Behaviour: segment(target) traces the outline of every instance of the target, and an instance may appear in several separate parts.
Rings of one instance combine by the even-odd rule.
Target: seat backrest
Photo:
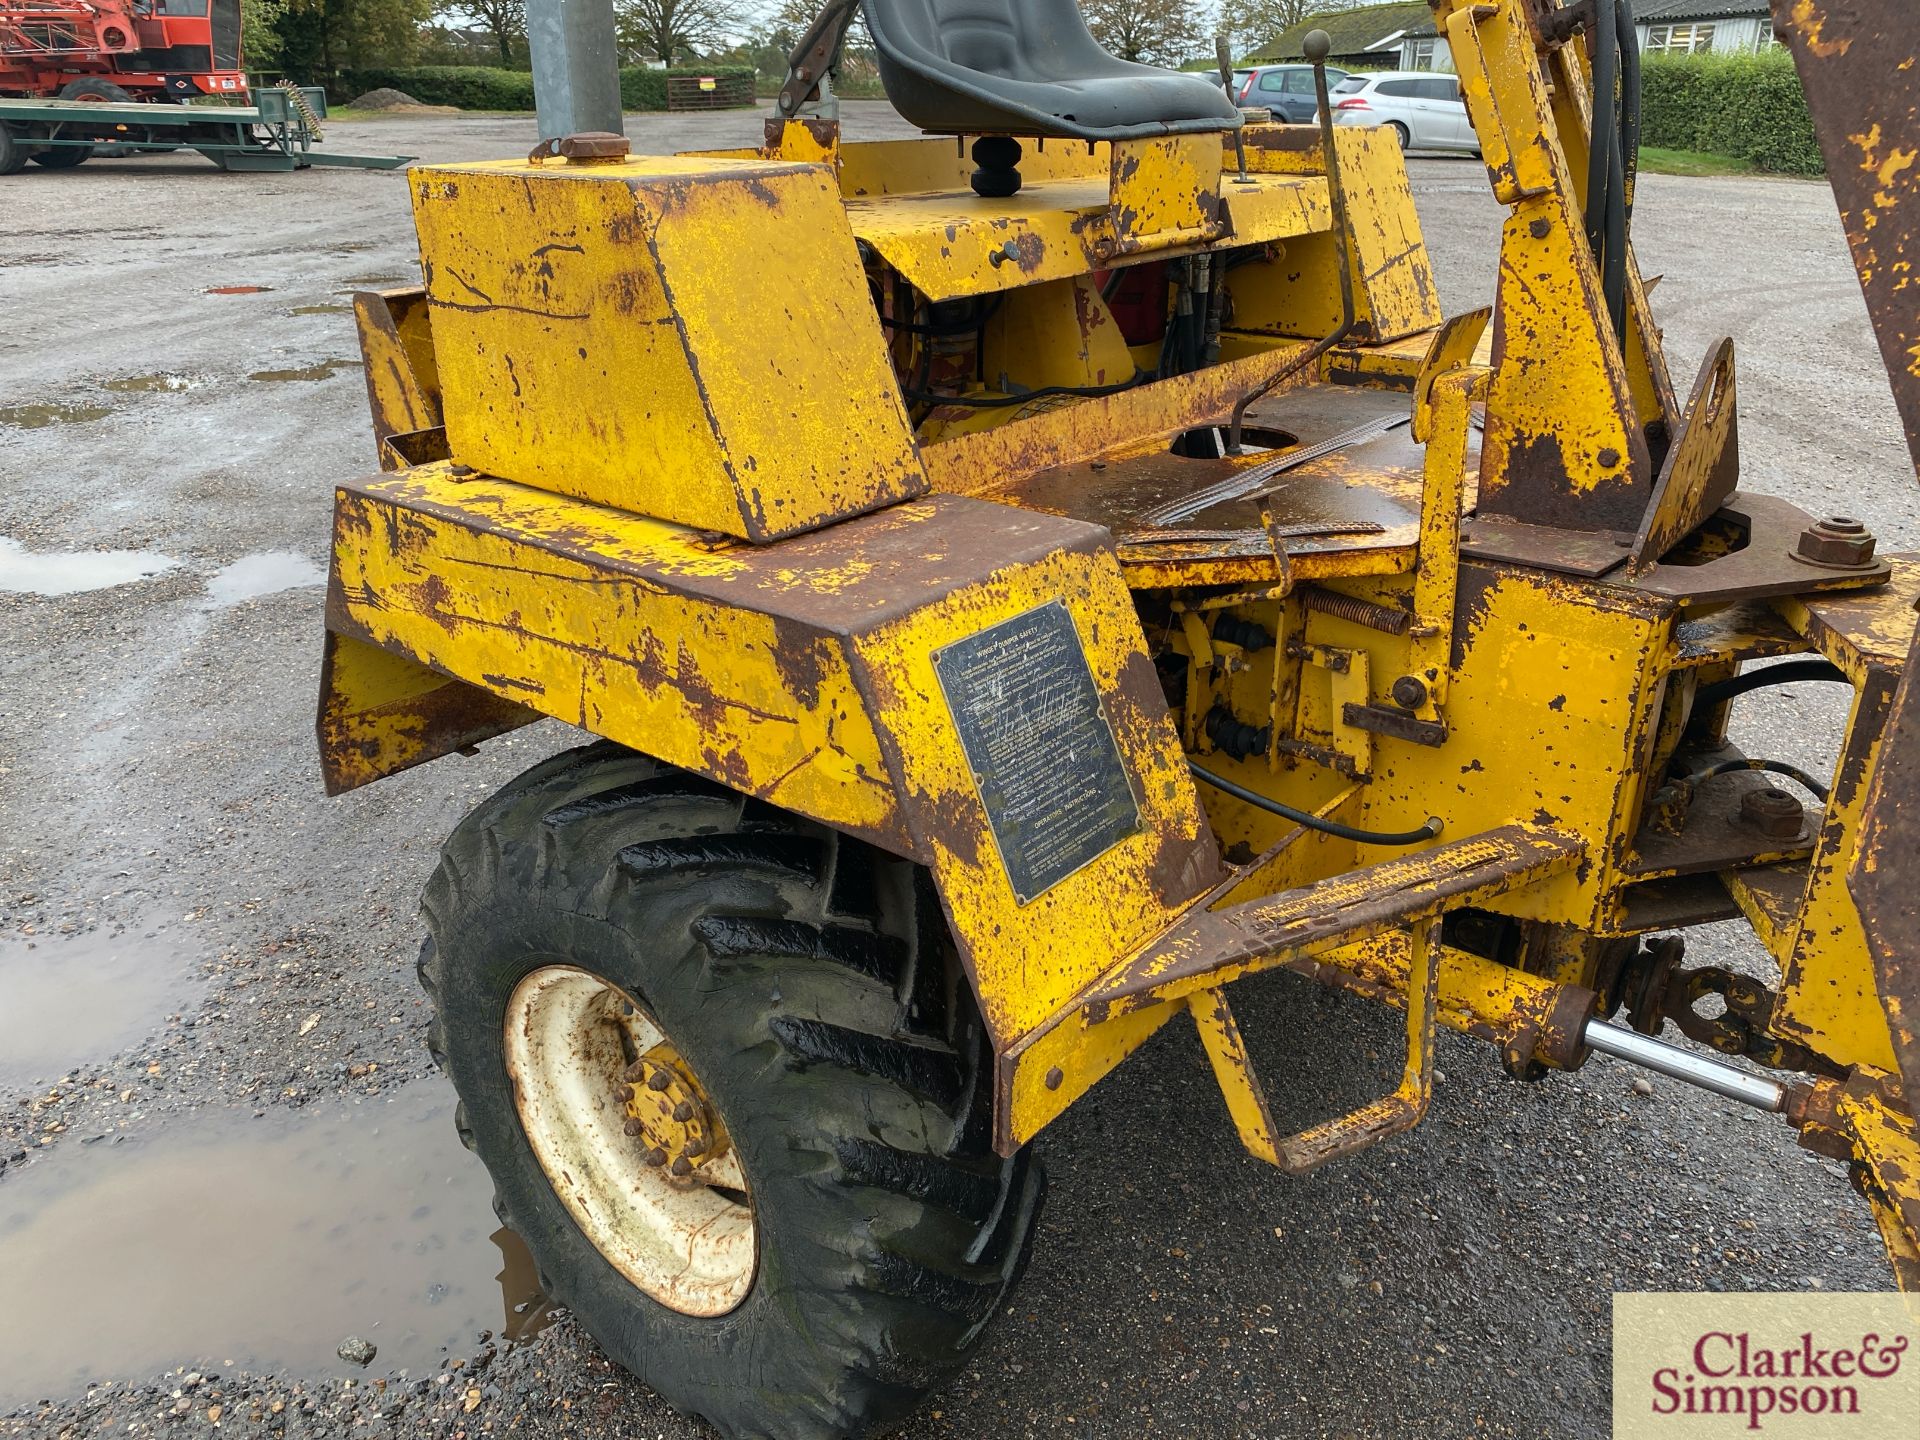
[[[1094,139],[1236,128],[1240,119],[1216,81],[1119,60],[1096,41],[1076,0],[862,0],[889,99],[906,118],[933,132],[1050,135]]]

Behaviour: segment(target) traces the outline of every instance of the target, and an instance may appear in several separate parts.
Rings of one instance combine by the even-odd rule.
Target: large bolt
[[[694,1108],[690,1101],[682,1100],[676,1104],[672,1114],[676,1122],[684,1123],[693,1118]]]
[[[647,1166],[656,1168],[666,1163],[668,1157],[664,1149],[656,1147],[647,1152],[643,1159]]]
[[[628,1119],[623,1126],[624,1133],[629,1137],[638,1137],[644,1133],[645,1127],[639,1119]]]
[[[672,1082],[670,1074],[663,1069],[654,1071],[648,1078],[647,1083],[649,1088],[657,1092],[666,1090]]]
[[[1418,676],[1404,675],[1395,680],[1391,688],[1391,698],[1402,708],[1410,711],[1419,709],[1426,701],[1429,687]]]
[[[674,1158],[670,1167],[670,1173],[678,1177],[684,1177],[691,1172],[692,1166],[689,1160],[684,1156]]]
[[[1872,563],[1877,538],[1858,519],[1833,515],[1804,529],[1797,541],[1793,557],[1807,563],[1828,568],[1849,569],[1863,568]]]
[[[1790,838],[1798,836],[1805,827],[1805,813],[1800,801],[1790,793],[1774,787],[1749,790],[1741,799],[1740,814],[1744,822],[1769,837]]]

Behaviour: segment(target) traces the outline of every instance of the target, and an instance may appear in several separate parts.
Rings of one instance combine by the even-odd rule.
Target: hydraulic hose
[[[1406,832],[1380,832],[1344,825],[1258,794],[1190,760],[1190,770],[1198,779],[1246,803],[1315,831],[1360,843],[1380,845],[1415,845],[1437,838],[1443,827],[1441,819],[1431,817],[1422,827]]]
[[[1782,684],[1804,682],[1830,682],[1847,683],[1847,677],[1839,668],[1825,659],[1807,658],[1751,669],[1727,679],[1700,686],[1696,691],[1694,705],[1696,710],[1713,707],[1750,692]]]
[[[1720,763],[1685,777],[1692,783],[1739,771],[1758,771],[1777,774],[1793,780],[1825,804],[1831,799],[1830,788],[1798,767],[1783,761],[1755,758],[1744,758]]]

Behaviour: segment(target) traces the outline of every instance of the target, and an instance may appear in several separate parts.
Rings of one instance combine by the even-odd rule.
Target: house
[[[1451,71],[1454,67],[1447,41],[1440,37],[1425,3],[1376,5],[1314,16],[1289,28],[1261,51],[1256,60],[1301,60],[1301,41],[1311,29],[1326,28],[1335,41],[1330,63],[1345,68]],[[1703,53],[1752,53],[1774,45],[1769,0],[1631,0],[1641,50],[1644,56]]]
[[[1328,64],[1342,69],[1387,69],[1400,67],[1401,41],[1415,27],[1424,26],[1432,36],[1431,10],[1425,0],[1401,0],[1397,3],[1377,4],[1350,10],[1314,15],[1288,28],[1248,58],[1254,63],[1298,62],[1304,58],[1300,42],[1314,29],[1326,29],[1333,42]]]
[[[1768,0],[1633,0],[1641,51],[1645,55],[1712,53],[1754,53],[1774,46],[1773,25]]]
[[[1640,35],[1641,56],[1688,56],[1750,54],[1774,47],[1774,18],[1767,0],[1632,0],[1634,31]],[[1429,16],[1420,25],[1410,25],[1400,39],[1400,60],[1393,62],[1400,69],[1453,69],[1453,58]]]

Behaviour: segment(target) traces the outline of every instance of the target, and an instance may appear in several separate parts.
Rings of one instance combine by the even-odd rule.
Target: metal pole
[[[585,132],[624,133],[612,0],[527,0],[526,17],[531,63],[535,86],[539,137],[544,140]]]
[[[1787,1086],[1716,1059],[1703,1056],[1640,1033],[1595,1019],[1588,1020],[1582,1032],[1583,1042],[1594,1049],[1764,1111],[1779,1112],[1787,1106]]]

